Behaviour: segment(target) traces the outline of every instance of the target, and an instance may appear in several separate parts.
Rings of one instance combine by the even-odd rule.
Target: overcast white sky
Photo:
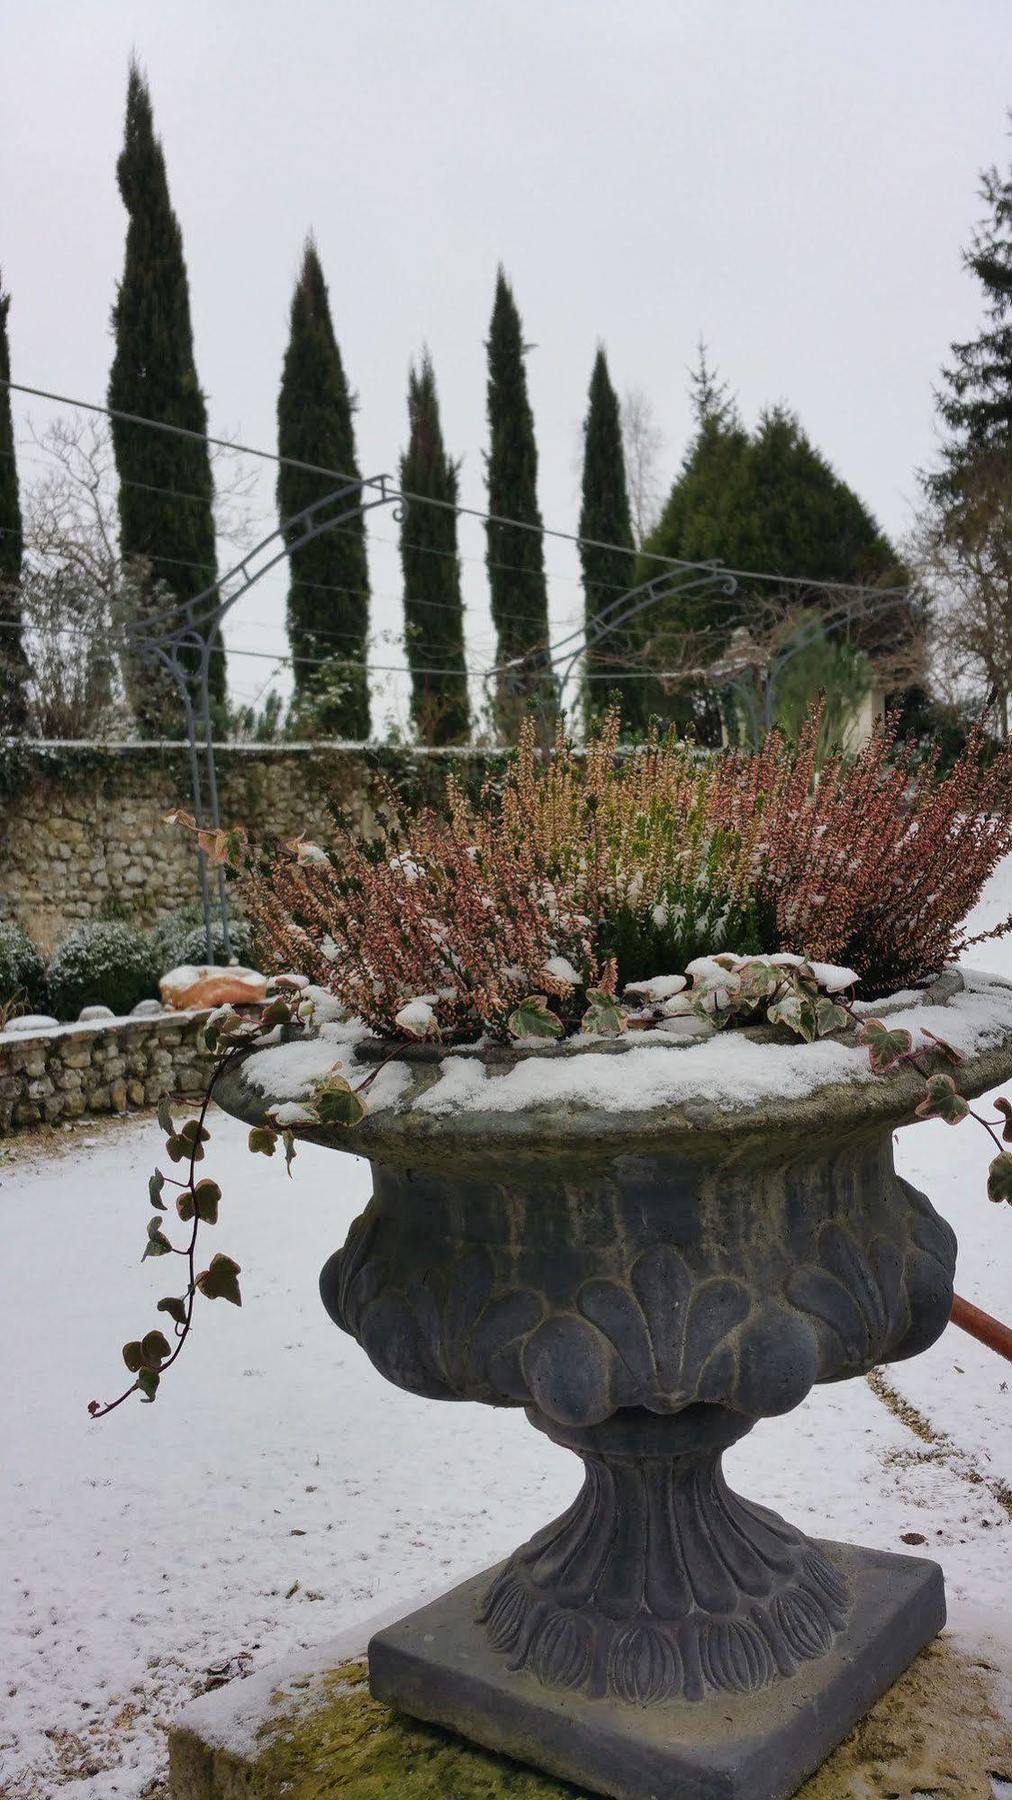
[[[1008,0],[388,0],[172,0],[158,7],[121,0],[8,0],[4,10],[0,150],[0,267],[13,297],[11,333],[15,380],[102,400],[111,356],[109,317],[126,229],[114,175],[131,47],[146,67],[188,258],[198,366],[214,431],[273,448],[276,395],[291,290],[306,229],[316,232],[347,372],[361,399],[357,436],[363,472],[394,470],[404,440],[406,367],[425,340],[433,351],[449,447],[463,458],[463,499],[483,505],[484,340],[498,259],[507,267],[525,320],[545,523],[575,530],[578,507],[574,459],[595,343],[605,341],[616,385],[649,392],[666,438],[665,478],[675,470],[689,432],[685,374],[701,332],[749,422],[764,402],[789,401],[818,445],[894,535],[906,528],[917,468],[933,455],[932,385],[950,339],[976,329],[980,300],[958,257],[976,217],[979,167],[1009,157],[1005,110],[1012,100],[1012,18]],[[377,663],[398,663],[400,604],[393,521],[380,520],[370,534]],[[229,634],[234,647],[283,650],[283,584],[264,585],[238,609]],[[554,620],[579,612],[575,553],[548,546]],[[481,566],[468,563],[469,638],[476,663],[492,660]],[[231,658],[232,688],[247,698],[269,677],[269,664]],[[377,725],[397,703],[398,681],[374,702]],[[463,527],[464,556],[481,557],[480,527]],[[51,410],[34,401],[16,409],[42,426]]]

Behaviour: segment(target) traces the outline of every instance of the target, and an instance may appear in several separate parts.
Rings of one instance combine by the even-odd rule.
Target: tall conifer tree
[[[625,469],[619,401],[610,379],[604,347],[600,347],[593,366],[585,425],[580,538],[597,541],[580,543],[587,630],[592,633],[594,620],[634,585],[634,538]],[[624,726],[631,731],[642,730],[646,722],[647,681],[635,654],[643,639],[640,621],[634,618],[596,641],[588,640],[587,675],[597,678],[585,681],[585,713],[588,724],[606,709],[612,696],[607,676],[618,675],[614,688],[620,699]]]
[[[488,357],[487,407],[490,437],[487,467],[489,513],[539,528],[528,530],[490,520],[487,526],[487,560],[492,616],[497,631],[499,664],[547,647],[549,638],[548,607],[540,513],[537,500],[537,455],[533,416],[528,395],[522,325],[512,292],[500,265],[487,347]],[[506,738],[513,738],[529,702],[536,702],[543,723],[549,722],[557,700],[554,678],[525,669],[521,674],[500,675],[497,691],[498,723]]]
[[[294,661],[295,708],[300,727],[314,734],[362,739],[369,737],[369,695],[366,662],[369,622],[369,587],[364,521],[361,516],[338,528],[324,533],[290,554],[288,637]],[[327,287],[314,241],[308,238],[292,301],[289,340],[284,360],[278,404],[278,455],[313,464],[359,479],[353,423],[354,407],[333,327]],[[282,523],[335,490],[335,479],[281,462],[278,473],[277,502]]]
[[[981,195],[990,211],[963,256],[964,267],[976,278],[982,290],[987,320],[975,338],[951,344],[952,362],[943,372],[944,386],[938,397],[939,413],[949,433],[943,473],[935,479],[936,493],[958,505],[967,501],[984,473],[994,488],[1003,487],[1007,504],[1012,478],[1012,167],[1005,177],[993,166],[981,176]]]
[[[23,547],[20,502],[10,390],[0,385],[0,737],[22,731],[26,716],[27,657],[24,646],[20,586]],[[0,278],[0,379],[9,382],[11,373],[7,323],[10,301]]]
[[[405,641],[412,674],[411,716],[422,741],[431,745],[465,743],[470,731],[456,515],[452,509],[458,498],[458,467],[448,455],[443,442],[437,392],[431,358],[426,350],[418,367],[410,370],[408,395],[409,443],[400,463],[400,482],[406,493],[448,503],[437,507],[409,498],[403,504],[400,543],[404,583]]]
[[[163,149],[155,132],[148,84],[135,62],[129,70],[124,145],[117,164],[118,185],[129,217],[123,274],[113,312],[115,351],[107,392],[109,407],[206,434],[207,413],[195,366],[188,283],[180,226],[171,205]],[[208,445],[198,437],[184,437],[113,418],[112,437],[120,484],[121,553],[125,561],[141,559],[148,578],[141,588],[142,604],[183,602],[206,589],[217,577],[212,476]],[[179,728],[179,699],[169,677],[134,663],[127,670],[129,696],[141,727],[156,733]],[[226,691],[225,661],[219,639],[210,663],[210,692],[217,720],[221,724]]]

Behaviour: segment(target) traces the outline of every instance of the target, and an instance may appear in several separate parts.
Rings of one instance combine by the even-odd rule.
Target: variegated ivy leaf
[[[204,1036],[207,1047],[212,1053],[221,1048],[233,1048],[243,1043],[255,1041],[266,1028],[263,1016],[252,1017],[239,1013],[235,1008],[225,1005],[212,1012],[205,1027]],[[277,1018],[276,1023],[287,1022]],[[283,1003],[271,1002],[272,1006]]]
[[[952,1064],[959,1065],[965,1061],[964,1055],[951,1044],[922,1026],[922,1035],[932,1043],[939,1054]]]
[[[179,825],[191,831],[196,831],[197,825],[194,815],[180,808],[176,808],[163,815],[163,822],[170,825]]]
[[[958,1093],[951,1077],[943,1073],[933,1074],[927,1081],[925,1096],[915,1109],[916,1116],[923,1118],[939,1118],[951,1125],[957,1124],[968,1115],[968,1103]]]
[[[750,960],[738,969],[741,985],[742,998],[747,997],[756,1004],[776,992],[783,979],[783,972],[762,959]]]
[[[610,1037],[621,1035],[626,1030],[626,1018],[612,994],[598,988],[587,990],[587,1006],[581,1021],[581,1032]]]
[[[557,1039],[564,1034],[563,1022],[548,1006],[546,996],[535,993],[525,998],[509,1015],[507,1028],[512,1038],[520,1040],[526,1038]]]
[[[287,1025],[291,1023],[292,1015],[291,1004],[279,996],[270,1001],[259,1018],[259,1029],[261,1033],[265,1033],[280,1025]]]
[[[1012,1142],[1012,1103],[1003,1097],[999,1097],[994,1103],[996,1110],[1004,1117],[1005,1123],[1002,1130],[1002,1137],[1005,1142]]]
[[[1012,1204],[1012,1153],[1002,1151],[992,1160],[989,1170],[987,1186],[988,1199],[996,1203],[1004,1201]]]
[[[171,1348],[163,1333],[157,1329],[147,1333],[141,1341],[134,1340],[123,1346],[123,1360],[130,1373],[139,1373],[143,1368],[156,1372],[171,1353]]]
[[[175,1127],[167,1096],[163,1096],[158,1102],[157,1113],[158,1122],[165,1136],[175,1136]]]
[[[820,997],[816,1002],[817,1034],[822,1037],[846,1028],[849,1022],[849,1016],[845,1008],[826,997]]]
[[[186,1302],[182,1298],[171,1296],[165,1296],[157,1303],[156,1310],[164,1312],[170,1316],[174,1322],[180,1325],[185,1325],[187,1316]]]
[[[871,1067],[875,1073],[884,1074],[894,1067],[910,1052],[912,1045],[912,1034],[904,1028],[889,1029],[881,1020],[870,1018],[865,1021],[859,1043],[868,1048]]]
[[[293,1133],[289,1128],[281,1132],[284,1148],[286,1171],[290,1179],[292,1178],[292,1165],[296,1156],[296,1143]]]
[[[212,1258],[209,1268],[196,1276],[195,1285],[202,1294],[209,1299],[223,1298],[238,1306],[242,1304],[237,1276],[241,1271],[239,1266],[230,1258],[220,1253]]]
[[[221,1197],[221,1189],[215,1181],[209,1178],[202,1178],[193,1188],[193,1201],[197,1218],[203,1223],[216,1224],[218,1220],[218,1208]]]
[[[278,1133],[270,1127],[260,1126],[255,1126],[250,1129],[248,1140],[248,1147],[251,1152],[274,1156]]]
[[[792,1031],[806,1042],[813,1042],[818,1034],[818,1020],[816,1006],[811,997],[796,990],[787,994],[767,1009],[767,1020],[774,1025],[781,1025]]]
[[[225,867],[237,870],[241,867],[246,851],[248,841],[247,834],[241,826],[211,830],[200,830],[197,834],[198,847],[203,851],[209,865],[213,867]]]
[[[294,856],[299,866],[306,866],[312,864],[324,864],[329,862],[329,858],[325,850],[317,844],[307,839],[304,832],[294,838],[283,840],[283,847]]]
[[[148,1189],[149,1195],[149,1201],[152,1207],[160,1211],[166,1211],[165,1203],[160,1197],[165,1184],[165,1178],[160,1170],[156,1169],[149,1179]]]
[[[312,1107],[321,1124],[351,1127],[357,1125],[366,1114],[367,1106],[361,1095],[354,1090],[337,1068],[312,1083],[314,1097]]]
[[[172,1253],[173,1246],[163,1233],[160,1216],[156,1213],[149,1221],[147,1228],[147,1243],[142,1257],[142,1261],[151,1256],[160,1256]]]

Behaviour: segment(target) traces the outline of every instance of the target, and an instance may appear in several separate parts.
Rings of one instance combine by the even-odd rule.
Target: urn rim
[[[815,1079],[809,1092],[780,1095],[773,1090],[756,1100],[727,1103],[715,1089],[711,1065],[708,1080],[691,1081],[674,1102],[642,1107],[616,1107],[551,1096],[512,1111],[481,1105],[444,1112],[418,1105],[449,1065],[479,1062],[489,1082],[535,1060],[547,1069],[587,1057],[621,1056],[641,1052],[679,1058],[692,1055],[694,1042],[651,1044],[625,1038],[615,1042],[541,1047],[404,1045],[395,1057],[406,1076],[399,1098],[368,1112],[357,1127],[294,1125],[296,1137],[380,1161],[441,1160],[445,1157],[561,1151],[582,1156],[661,1147],[690,1154],[773,1138],[800,1142],[816,1137],[837,1138],[859,1129],[889,1129],[911,1121],[924,1092],[924,1075],[906,1065],[869,1079],[866,1052],[840,1044],[854,1060],[851,1066],[836,1059],[825,1082]],[[956,1025],[960,1003],[984,995],[992,1005],[992,1025],[956,1065],[940,1050],[918,1051],[921,1070],[947,1072],[965,1097],[974,1097],[1012,1077],[1012,980],[949,969],[923,992],[923,1006],[947,1010]],[[293,1099],[248,1066],[259,1055],[284,1056],[288,1045],[251,1053],[219,1079],[214,1096],[224,1110],[252,1125],[267,1124],[270,1107]],[[334,1041],[333,1056],[354,1082],[366,1078],[391,1049],[374,1038],[368,1046]],[[783,1043],[771,1030],[731,1028],[709,1043],[745,1039],[774,1056]],[[818,1045],[792,1046],[796,1054],[815,1053],[832,1039]],[[895,1001],[878,1003],[875,1014],[897,1013]],[[688,1072],[689,1063],[670,1066]]]

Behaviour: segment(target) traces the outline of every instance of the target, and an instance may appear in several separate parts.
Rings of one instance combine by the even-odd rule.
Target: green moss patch
[[[313,1687],[312,1706],[305,1713],[291,1712],[291,1695],[277,1695],[279,1714],[261,1729],[262,1750],[252,1762],[206,1746],[184,1729],[172,1733],[170,1800],[343,1800],[591,1800],[580,1790],[468,1744],[450,1734],[390,1711],[370,1697],[364,1662],[338,1668]],[[996,1667],[984,1657],[968,1657],[945,1637],[931,1645],[797,1796],[797,1800],[905,1800],[928,1794],[940,1800],[992,1800],[991,1773],[1012,1780],[1012,1732],[993,1704]]]

